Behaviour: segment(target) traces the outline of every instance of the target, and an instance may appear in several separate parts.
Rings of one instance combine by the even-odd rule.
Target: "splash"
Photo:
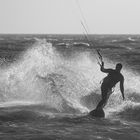
[[[100,99],[100,82],[105,75],[101,73],[97,64],[94,54],[92,54],[88,51],[82,52],[76,52],[74,56],[68,59],[63,57],[52,45],[51,43],[47,43],[46,40],[40,40],[38,39],[36,43],[22,55],[20,59],[14,63],[9,67],[5,69],[1,69],[0,80],[0,99],[1,105],[4,104],[4,105],[12,103],[21,104],[44,104],[46,107],[55,109],[61,112],[69,112],[73,111],[86,112],[94,108]],[[124,70],[123,73],[125,77],[125,88],[126,96],[128,100],[132,100],[131,96],[133,92],[139,97],[139,87],[140,77],[128,70]],[[110,98],[107,107],[107,109],[116,107],[123,103],[121,99],[121,96],[118,90],[118,86],[113,94]],[[109,60],[105,60],[108,67],[112,67],[114,65]],[[135,101],[139,98],[133,99],[135,103]]]
[[[80,66],[81,68],[82,63],[76,59],[66,60],[62,58],[52,45],[53,44],[48,43],[44,40],[37,40],[37,43],[30,49],[25,52],[23,56],[9,67],[5,69],[1,69],[1,77],[0,82],[1,86],[0,88],[1,104],[5,103],[17,103],[21,102],[24,104],[25,102],[38,103],[45,103],[49,107],[55,108],[61,111],[65,108],[71,107],[77,109],[86,110],[88,109],[80,104],[80,97],[83,96],[89,92],[91,87],[90,83],[89,86],[86,78],[85,80],[84,69],[80,71]]]

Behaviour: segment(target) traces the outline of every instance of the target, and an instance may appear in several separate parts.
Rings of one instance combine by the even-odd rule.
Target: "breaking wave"
[[[42,107],[43,112],[62,113],[84,113],[88,112],[94,108],[97,104],[100,99],[100,82],[105,75],[101,73],[97,64],[94,53],[93,55],[88,51],[77,53],[72,57],[67,59],[66,57],[64,58],[51,43],[47,43],[46,40],[40,40],[38,39],[36,43],[21,56],[21,58],[5,69],[1,68],[0,71],[0,111],[4,108],[8,108],[12,106],[30,105],[34,104],[36,106],[33,108],[39,108],[39,111]],[[139,121],[139,113],[140,107],[138,103],[140,100],[140,96],[139,87],[140,79],[139,74],[124,68],[123,72],[125,79],[125,91],[126,101],[122,101],[122,100],[118,85],[116,89],[113,94],[110,98],[107,105],[105,109],[106,112],[114,114],[118,113],[118,116],[127,116],[127,113],[131,114],[131,117],[135,119],[137,113],[138,119]],[[18,114],[29,114],[29,116],[36,116],[36,112],[24,111],[19,110],[13,113],[18,117],[17,113]],[[112,62],[106,59],[106,63],[108,67],[112,67],[114,62]],[[3,114],[0,114],[0,119],[3,119]],[[9,116],[13,116],[12,112]]]
[[[131,43],[135,43],[139,42],[139,41],[130,37],[126,38],[128,39],[120,40],[112,40],[113,43],[127,43],[125,44],[129,43],[127,44]]]

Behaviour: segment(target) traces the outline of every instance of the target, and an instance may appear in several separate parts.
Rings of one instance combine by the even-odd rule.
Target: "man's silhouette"
[[[100,70],[105,73],[108,73],[108,75],[104,78],[101,86],[101,90],[102,98],[100,102],[98,104],[96,108],[97,109],[102,109],[106,104],[110,94],[113,93],[112,88],[114,88],[117,83],[120,82],[120,90],[122,94],[123,100],[125,99],[124,94],[124,78],[122,74],[120,72],[122,68],[122,64],[120,63],[116,64],[116,69],[105,69],[104,66],[104,62],[102,62]]]

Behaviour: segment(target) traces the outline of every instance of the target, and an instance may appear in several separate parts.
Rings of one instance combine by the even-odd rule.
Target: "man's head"
[[[116,70],[119,71],[122,69],[122,64],[121,63],[117,63],[116,66]]]

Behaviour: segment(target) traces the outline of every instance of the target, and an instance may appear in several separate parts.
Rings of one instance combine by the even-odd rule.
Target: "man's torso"
[[[123,77],[121,73],[116,71],[116,70],[111,69],[111,71],[109,73],[103,80],[102,86],[107,86],[105,87],[111,88],[115,86],[118,82],[122,80]]]

